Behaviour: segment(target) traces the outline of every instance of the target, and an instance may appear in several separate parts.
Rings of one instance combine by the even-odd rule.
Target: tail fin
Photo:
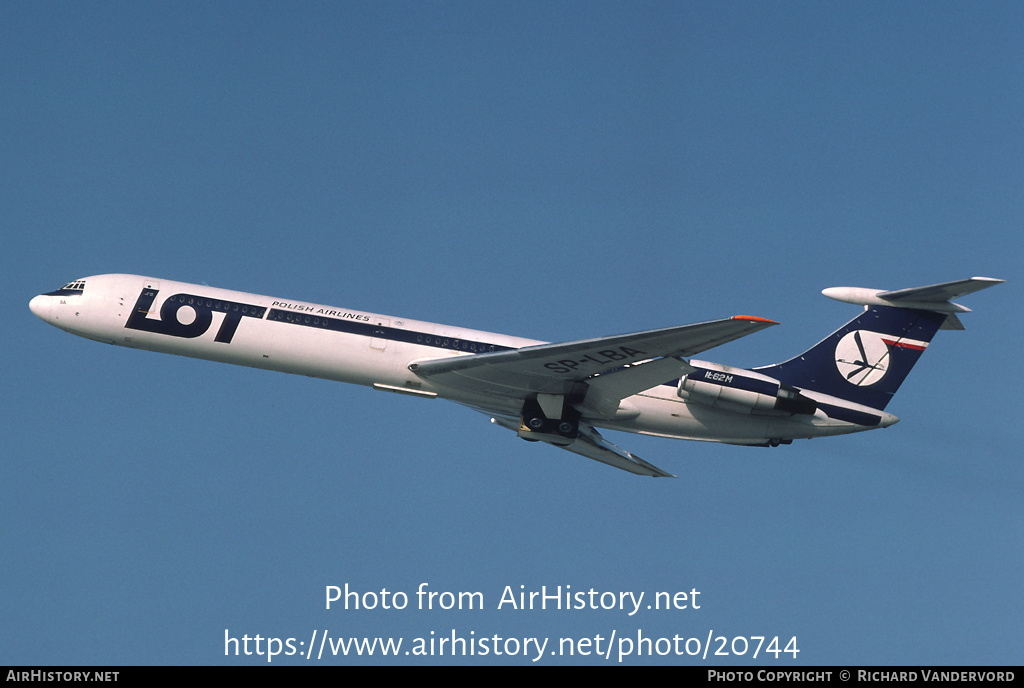
[[[876,409],[883,410],[925,350],[938,329],[965,329],[955,314],[971,310],[948,300],[1003,282],[989,278],[975,277],[970,279],[894,291],[839,287],[824,290],[823,294],[834,299],[865,306],[865,311],[806,352],[783,363],[754,369],[790,385],[827,394]]]

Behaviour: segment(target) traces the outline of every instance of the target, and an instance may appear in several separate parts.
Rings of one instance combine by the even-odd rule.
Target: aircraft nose
[[[31,311],[38,317],[43,320],[48,322],[50,313],[51,303],[50,297],[43,295],[38,295],[30,300],[29,306]]]

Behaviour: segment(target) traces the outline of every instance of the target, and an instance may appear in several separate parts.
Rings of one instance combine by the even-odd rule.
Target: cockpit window
[[[84,292],[85,284],[86,284],[85,280],[76,280],[76,281],[69,283],[57,290],[45,295],[58,296],[80,295]]]

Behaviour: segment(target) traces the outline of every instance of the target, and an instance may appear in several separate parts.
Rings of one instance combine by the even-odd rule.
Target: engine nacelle
[[[800,393],[799,389],[783,384],[778,380],[756,372],[703,361],[690,361],[691,366],[698,370],[681,377],[676,394],[686,401],[746,414],[791,415],[802,414],[813,415],[818,407],[816,402]]]

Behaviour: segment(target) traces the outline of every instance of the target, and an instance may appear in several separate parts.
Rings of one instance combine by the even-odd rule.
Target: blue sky
[[[7,347],[0,480],[1,550],[0,664],[256,664],[266,657],[224,657],[225,628],[234,637],[391,637],[564,638],[796,636],[800,654],[757,659],[766,664],[1020,664],[1024,565],[1019,372],[1024,155],[1024,8],[1018,3],[276,3],[103,3],[7,3],[0,11],[0,176]],[[818,294],[829,285],[901,288],[985,274],[1009,283],[965,298],[967,332],[941,332],[889,408],[903,420],[888,430],[764,450],[609,434],[611,439],[680,478],[641,479],[548,447],[525,443],[464,408],[309,379],[111,347],[71,337],[35,319],[27,300],[79,276],[131,272],[554,341],[606,335],[748,313],[783,323],[703,356],[743,367],[777,362],[807,348],[857,312]],[[505,586],[619,592],[700,591],[701,609],[638,612],[496,609]],[[325,587],[348,585],[360,591],[406,592],[409,610],[325,610]],[[442,612],[413,609],[421,582],[433,591],[480,591],[485,609]],[[629,657],[623,662],[716,665],[751,661],[746,657]],[[530,656],[376,660],[531,664]],[[612,658],[543,656],[542,663],[618,663]],[[282,655],[274,664],[316,663]]]

